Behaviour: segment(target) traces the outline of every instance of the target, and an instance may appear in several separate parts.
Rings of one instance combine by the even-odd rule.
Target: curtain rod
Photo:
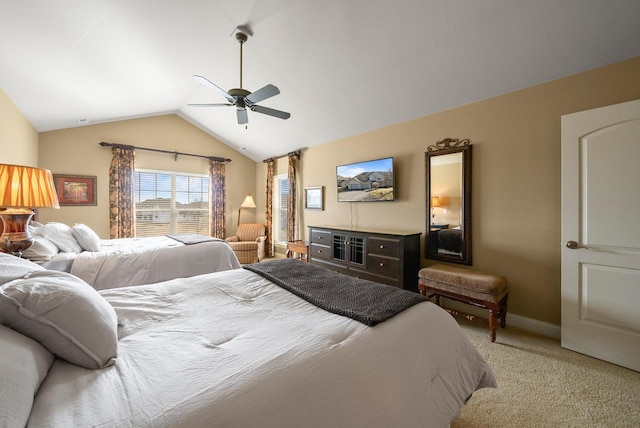
[[[127,145],[104,142],[100,142],[99,145],[105,147],[114,147],[130,149],[134,149],[150,151],[170,154],[174,154],[174,159],[176,162],[179,155],[203,158],[218,161],[231,162],[231,159],[212,156],[203,155],[186,153],[174,151],[163,150],[159,149],[151,148],[140,147]]]
[[[295,150],[295,151],[287,153],[287,154],[276,156],[271,157],[263,160],[264,163],[266,163],[273,160],[285,157],[293,156],[294,154],[299,160],[300,158],[301,151],[299,150]]]

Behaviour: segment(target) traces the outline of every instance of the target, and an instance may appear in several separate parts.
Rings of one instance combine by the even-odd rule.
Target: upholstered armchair
[[[243,224],[239,224],[235,235],[225,238],[229,244],[239,260],[241,264],[255,263],[261,260],[265,257],[266,225],[257,223],[247,223]]]

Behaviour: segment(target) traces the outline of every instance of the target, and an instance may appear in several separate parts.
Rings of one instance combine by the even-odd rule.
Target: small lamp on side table
[[[442,205],[441,201],[439,196],[434,196],[432,197],[431,198],[431,213],[432,219],[431,223],[434,224],[434,219],[436,214],[435,212],[435,208],[437,207],[441,207]]]
[[[239,209],[238,216],[238,226],[240,223],[240,216],[242,209],[252,208],[256,208],[256,205],[254,200],[250,193],[245,198]]]
[[[33,241],[28,229],[28,225],[33,213],[32,209],[41,207],[60,208],[51,172],[46,169],[16,165],[0,164],[0,206],[7,209],[0,212],[0,218],[3,224],[3,232],[0,236],[0,251],[20,257],[23,250],[28,248],[32,245]]]

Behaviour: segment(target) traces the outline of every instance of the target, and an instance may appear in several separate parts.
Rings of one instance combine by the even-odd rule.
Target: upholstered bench
[[[436,295],[436,304],[440,305],[441,296],[488,309],[490,310],[489,323],[491,342],[495,341],[498,318],[503,329],[506,324],[508,289],[507,279],[503,276],[466,269],[438,264],[419,270],[419,289],[422,294],[429,297]]]

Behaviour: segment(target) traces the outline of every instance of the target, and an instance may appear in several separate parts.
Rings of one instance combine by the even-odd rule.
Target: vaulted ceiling
[[[251,158],[258,160],[350,136],[634,57],[640,56],[640,0],[185,0],[181,1],[155,0],[0,0],[0,86],[39,132],[169,113],[177,114]],[[238,125],[233,107],[197,108],[188,103],[225,103],[224,97],[197,82],[191,75],[201,74],[225,90],[240,87],[240,48],[233,35],[239,25],[254,33],[243,47],[243,87],[252,92],[270,83],[278,87],[281,93],[258,104],[291,113],[291,119],[284,120],[248,111],[248,126]]]

